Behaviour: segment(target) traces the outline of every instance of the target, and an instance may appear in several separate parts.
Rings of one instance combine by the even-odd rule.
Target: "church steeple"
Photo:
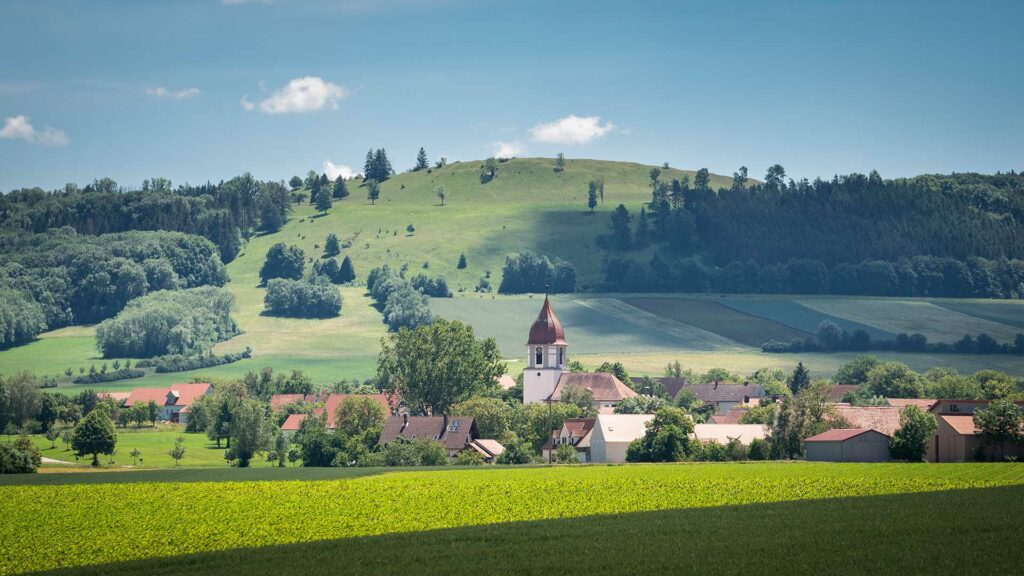
[[[567,344],[562,326],[554,312],[547,295],[540,312],[530,329],[527,345],[527,365],[524,371],[524,402],[544,402],[551,394],[565,369],[567,358],[566,352]]]

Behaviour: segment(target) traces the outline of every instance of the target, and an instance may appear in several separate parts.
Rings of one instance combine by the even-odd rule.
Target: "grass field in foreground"
[[[437,531],[518,522],[546,521],[612,515],[625,519],[631,514],[684,509],[709,509],[692,515],[695,520],[705,513],[715,517],[720,507],[807,500],[864,497],[1024,485],[1024,465],[972,464],[946,465],[764,463],[756,464],[604,466],[515,469],[506,468],[392,473],[351,479],[308,482],[135,483],[0,487],[0,574],[298,543],[412,533],[429,540]],[[987,503],[1000,519],[1009,512],[1018,517],[1023,507],[1019,489],[1006,499],[979,498],[978,507]],[[911,517],[881,516],[884,531],[911,534],[906,528],[924,523],[920,516],[932,508],[917,508]],[[879,545],[875,532],[865,532],[849,544],[863,554],[865,546]],[[903,548],[901,542],[882,540],[881,551]],[[964,539],[963,531],[944,526],[949,538]],[[182,570],[175,559],[162,562],[165,571]],[[1006,535],[1005,544],[1012,545],[1020,531]],[[563,563],[579,555],[566,548]],[[731,535],[748,535],[752,533],[739,526]],[[558,544],[541,537],[536,546]],[[490,556],[496,565],[508,568],[499,557]],[[633,530],[644,526],[641,514]],[[486,547],[472,553],[491,555]],[[324,567],[324,572],[340,569],[334,565]],[[117,572],[109,565],[100,572]],[[660,536],[674,541],[672,533]]]

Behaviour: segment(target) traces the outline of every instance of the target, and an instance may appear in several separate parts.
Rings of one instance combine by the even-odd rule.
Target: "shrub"
[[[320,277],[314,277],[306,280],[273,279],[268,282],[264,302],[266,313],[274,316],[309,318],[325,318],[339,315],[343,303],[341,295],[335,287]]]

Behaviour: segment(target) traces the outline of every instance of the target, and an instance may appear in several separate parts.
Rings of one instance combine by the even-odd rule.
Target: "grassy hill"
[[[381,198],[372,206],[359,180],[350,183],[350,194],[322,216],[306,203],[297,205],[290,221],[278,233],[252,237],[228,268],[238,307],[235,317],[244,333],[215,347],[220,354],[253,347],[255,358],[223,366],[184,373],[158,374],[94,387],[110,390],[163,385],[199,377],[235,377],[267,365],[279,370],[303,369],[319,383],[373,376],[380,339],[387,334],[379,312],[360,286],[341,287],[344,303],[341,316],[323,321],[262,316],[264,289],[259,287],[258,272],[270,247],[279,241],[303,248],[310,264],[321,255],[327,234],[333,233],[350,245],[341,252],[353,260],[360,284],[371,268],[384,264],[408,268],[408,275],[444,276],[457,297],[432,302],[437,314],[471,323],[480,335],[496,337],[513,373],[519,372],[524,338],[540,304],[536,298],[472,293],[480,278],[489,273],[491,285],[497,288],[506,254],[529,250],[573,262],[584,287],[600,279],[607,253],[596,246],[596,238],[608,230],[610,211],[621,202],[636,212],[650,197],[648,165],[590,160],[568,160],[563,172],[555,172],[552,158],[525,158],[499,163],[496,179],[480,184],[481,161],[452,163],[444,168],[396,175],[382,184]],[[923,332],[933,341],[952,341],[967,333],[987,332],[1003,342],[1024,329],[1024,302],[853,297],[628,295],[586,294],[556,297],[556,311],[567,326],[573,357],[593,367],[608,359],[622,361],[634,373],[659,374],[665,363],[676,360],[698,371],[721,366],[743,374],[765,366],[789,368],[802,359],[816,375],[828,375],[855,354],[762,354],[758,346],[768,339],[787,340],[812,334],[821,320],[831,320],[848,330],[864,328],[877,338],[892,338],[896,332]],[[24,370],[57,376],[66,369],[101,365],[92,327],[73,327],[46,333],[37,342],[0,352],[0,374]],[[939,364],[970,372],[989,367],[1024,376],[1024,364],[1019,357],[880,353],[881,358],[903,360],[919,371]],[[587,183],[595,178],[605,179],[605,201],[592,213],[586,208]],[[662,169],[662,179],[694,177],[693,171]],[[442,185],[449,193],[445,206],[441,206],[435,190]],[[712,175],[712,186],[728,186],[729,177]],[[459,254],[466,254],[467,268],[457,269]]]

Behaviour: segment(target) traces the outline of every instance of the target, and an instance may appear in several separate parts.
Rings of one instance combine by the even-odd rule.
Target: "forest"
[[[876,172],[833,177],[829,180],[785,180],[785,170],[777,164],[769,169],[763,183],[749,181],[745,167],[734,174],[732,187],[712,190],[708,170],[699,170],[692,184],[687,178],[663,182],[656,167],[650,173],[651,200],[635,218],[622,204],[611,213],[610,234],[600,241],[617,256],[609,260],[605,288],[638,291],[676,291],[765,292],[1012,298],[1024,297],[1024,176],[1015,173],[931,175],[885,180]],[[653,245],[658,248],[653,258],[630,257],[629,253]]]
[[[227,273],[214,245],[202,237],[175,232],[136,231],[94,236],[78,233],[67,226],[40,234],[0,233],[0,290],[11,296],[0,299],[0,348],[27,341],[42,331],[70,325],[99,322],[116,314],[131,300],[153,291],[206,286],[223,286],[227,280]]]

